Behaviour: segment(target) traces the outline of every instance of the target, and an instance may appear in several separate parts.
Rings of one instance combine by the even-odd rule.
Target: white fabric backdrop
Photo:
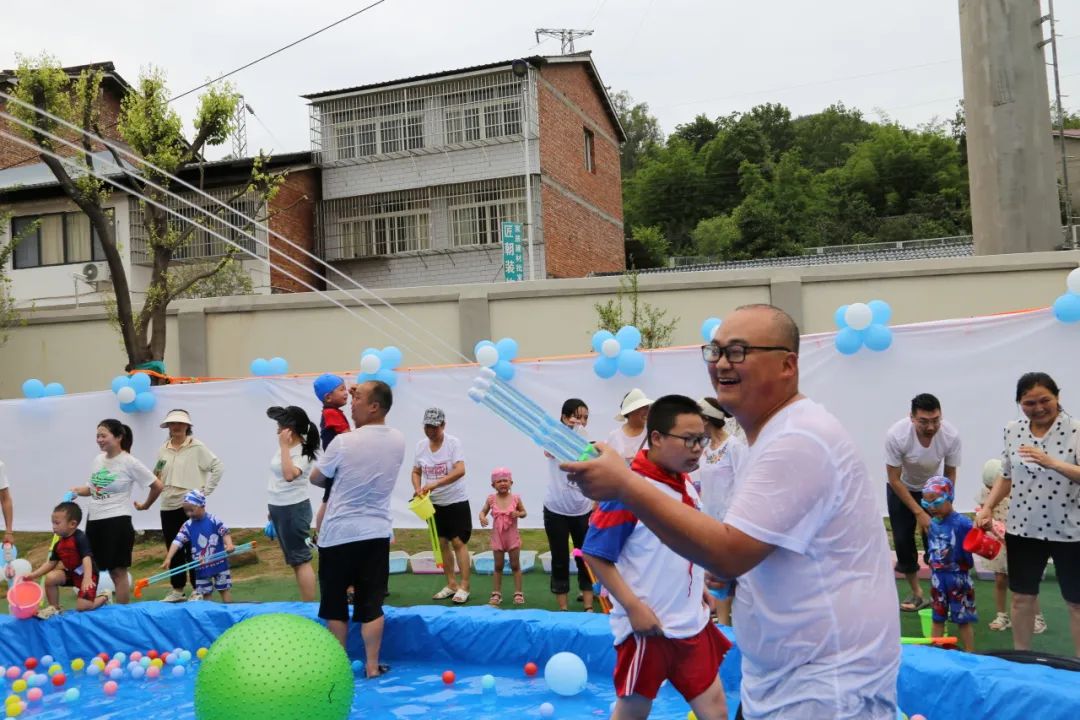
[[[969,511],[979,487],[982,463],[1000,452],[1003,424],[1019,415],[1013,399],[1017,377],[1033,369],[1050,373],[1061,387],[1064,407],[1080,406],[1080,327],[1063,325],[1045,310],[1011,315],[894,327],[894,345],[882,354],[863,350],[853,356],[842,356],[833,349],[832,334],[804,336],[801,358],[802,390],[837,415],[853,435],[875,479],[879,510],[885,514],[883,437],[888,426],[908,413],[910,398],[922,391],[938,395],[946,418],[960,429],[964,457],[958,478],[957,508]],[[270,405],[299,404],[317,423],[320,409],[311,388],[312,377],[288,379],[255,379],[157,388],[158,404],[152,415],[123,415],[110,391],[36,400],[0,401],[0,459],[6,463],[16,509],[16,529],[48,530],[51,509],[69,487],[87,482],[91,460],[98,451],[94,439],[96,425],[102,418],[119,417],[134,428],[134,454],[151,468],[167,433],[157,426],[169,408],[187,408],[194,420],[195,434],[223,460],[225,474],[208,507],[228,524],[238,527],[259,527],[266,523],[265,499],[269,461],[276,448],[275,424],[264,415]],[[514,470],[515,486],[530,513],[521,526],[542,527],[542,503],[547,476],[542,453],[527,439],[465,396],[476,367],[419,370],[400,374],[388,423],[406,432],[407,458],[392,502],[395,527],[421,527],[407,508],[413,447],[422,436],[423,409],[434,404],[447,410],[447,431],[463,440],[468,473],[465,479],[475,514],[491,488],[487,477],[494,467],[504,465]],[[593,374],[591,357],[518,363],[514,384],[556,415],[565,397],[581,396],[591,408],[590,437],[602,440],[616,425],[614,418],[621,396],[636,384],[652,397],[675,392],[701,397],[710,391],[697,347],[650,352],[643,376],[600,380]],[[137,528],[158,528],[157,508],[134,514]]]

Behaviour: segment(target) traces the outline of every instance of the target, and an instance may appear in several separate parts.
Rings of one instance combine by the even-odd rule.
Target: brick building
[[[613,106],[588,52],[495,63],[305,96],[310,102],[313,155],[322,172],[323,197],[319,213],[320,248],[324,259],[367,286],[376,288],[503,281],[500,227],[505,220],[525,224],[526,249],[525,278],[546,278],[581,277],[595,271],[617,271],[625,268],[619,147],[625,138]]]
[[[103,301],[111,290],[108,265],[87,217],[68,199],[37,153],[0,133],[0,210],[11,218],[0,226],[0,245],[13,236],[24,237],[6,262],[12,297],[20,304],[44,306]],[[255,194],[243,192],[252,174],[252,157],[211,162],[182,171],[180,178],[247,216],[266,220],[269,230],[312,252],[315,248],[315,212],[320,196],[320,171],[312,164],[310,151],[272,156],[264,167],[264,172],[286,172],[286,181],[267,208]],[[262,229],[252,228],[237,214],[222,219],[249,231],[255,238],[209,223],[211,227],[250,252],[237,255],[258,293],[309,291],[303,283],[322,288],[321,274],[312,272],[315,262]],[[128,181],[115,168],[110,155],[100,143],[94,149],[96,167],[119,182],[107,202],[132,296],[140,300],[149,284],[152,254],[148,245],[140,201],[123,190]],[[121,143],[115,127],[122,99],[132,89],[109,63],[64,68],[74,80],[85,69],[101,69],[104,74],[100,98],[100,125],[105,138]],[[208,232],[198,229],[174,257],[175,262],[204,263],[221,257],[233,246]],[[198,220],[206,216],[178,198],[168,204],[183,216]],[[220,206],[185,190],[181,196],[214,213]],[[0,72],[0,88],[10,91],[16,81],[11,70]],[[15,134],[9,123],[0,125],[0,131]],[[269,256],[276,267],[270,270],[262,259]],[[288,277],[282,269],[304,282]],[[60,154],[74,152],[64,147]]]

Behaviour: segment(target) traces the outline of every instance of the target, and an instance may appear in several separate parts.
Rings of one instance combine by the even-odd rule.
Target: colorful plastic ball
[[[140,679],[146,675],[146,669],[142,666],[137,663],[130,673],[133,679]]]
[[[237,717],[268,718],[302,717],[306,720],[345,720],[350,714],[355,686],[350,661],[338,640],[322,625],[297,615],[271,612],[246,619],[226,630],[211,647],[195,679],[195,715],[198,720],[230,720]],[[303,658],[302,662],[282,662],[283,657]]]
[[[191,661],[192,657],[192,653],[186,650],[182,650],[179,654],[179,661],[185,664]]]
[[[87,676],[93,677],[99,675],[102,671],[98,664],[94,663],[86,667],[86,672]]]
[[[588,678],[587,668],[581,658],[571,652],[560,652],[551,657],[546,664],[544,670],[544,678],[549,688],[557,694],[568,697],[580,693],[586,686]]]
[[[495,683],[495,679],[493,675],[489,674],[485,674],[481,679],[481,687],[486,690],[494,689]]]
[[[924,716],[920,714],[916,714],[911,716],[910,720],[926,720],[925,716]]]
[[[85,662],[82,658],[75,658],[70,664],[71,669],[75,672],[80,672],[86,667]]]
[[[38,666],[39,662],[36,658],[27,658],[24,662],[24,667],[28,670],[33,670]]]
[[[5,673],[6,679],[13,680],[19,677],[21,670],[15,665],[8,667]]]
[[[13,703],[6,705],[6,711],[7,717],[16,717],[20,715],[26,707],[22,702],[13,702]]]
[[[123,671],[119,668],[114,668],[109,671],[108,675],[111,680],[120,680],[123,676]]]
[[[186,670],[184,666],[180,664],[173,666],[172,673],[173,677],[184,677]]]
[[[133,651],[131,654],[129,659],[134,662],[139,662],[144,654],[138,651]]]
[[[63,696],[63,701],[67,703],[75,702],[79,699],[80,695],[80,691],[76,688],[70,688],[66,690]]]
[[[170,665],[174,665],[177,661],[177,656],[172,653],[167,653],[163,656],[166,664]]]
[[[31,702],[35,702],[40,701],[43,696],[43,691],[39,688],[35,687],[31,688],[27,691],[27,700]]]
[[[206,656],[208,652],[208,649],[204,647],[201,647],[197,650],[196,655],[199,660],[203,660]]]
[[[555,711],[554,707],[550,702],[545,702],[540,705],[539,710],[540,717],[545,718],[549,718],[553,716]]]
[[[141,668],[139,663],[135,661],[132,661],[128,663],[126,670],[129,674],[133,672],[136,668]]]
[[[98,658],[103,662],[101,663],[106,663],[110,660],[110,656],[106,653],[102,652],[97,655],[97,659]]]
[[[118,685],[114,680],[110,680],[104,683],[103,690],[107,696],[111,696],[115,695],[118,689]]]
[[[530,677],[534,677],[538,671],[538,667],[535,663],[531,662],[527,662],[524,667],[524,672],[526,676]]]
[[[150,658],[152,660],[157,658],[159,654],[156,650],[149,650],[146,654],[146,656]]]
[[[139,661],[139,665],[145,670],[147,668],[152,664],[152,660],[147,656],[143,656]]]
[[[362,661],[358,660],[354,660],[351,664],[351,668],[354,673],[359,673],[364,670],[364,665]]]
[[[12,683],[12,690],[17,693],[23,692],[27,689],[28,685],[27,681],[25,679],[19,678]]]
[[[52,676],[62,671],[62,667],[59,663],[54,663],[49,666],[48,671],[48,675]]]
[[[149,679],[155,679],[159,677],[160,673],[160,666],[151,664],[149,668],[146,669],[146,677]]]
[[[54,687],[59,687],[63,686],[66,682],[66,676],[63,672],[58,672],[51,677],[51,681]]]
[[[151,666],[159,668],[159,669],[163,667],[165,663],[162,661],[161,657],[155,657],[151,662]]]
[[[40,658],[40,664],[47,667],[52,664],[53,664],[54,660],[53,656],[46,654]]]
[[[442,680],[445,684],[449,685],[454,683],[456,678],[455,673],[451,670],[447,670],[442,673]]]
[[[21,698],[17,695],[8,695],[5,701],[5,706],[14,702],[21,702]]]
[[[126,663],[127,657],[123,652],[117,652],[112,659],[120,664]]]

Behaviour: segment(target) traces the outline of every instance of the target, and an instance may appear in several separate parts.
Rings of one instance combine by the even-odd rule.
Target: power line
[[[377,0],[363,8],[348,15],[299,39],[262,56],[240,67],[221,75],[216,78],[171,98],[169,102],[177,100],[209,86],[223,79],[253,66],[324,32],[357,16],[387,1],[388,0]]]

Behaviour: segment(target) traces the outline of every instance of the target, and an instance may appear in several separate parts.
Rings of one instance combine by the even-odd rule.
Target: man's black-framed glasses
[[[705,449],[710,441],[710,436],[705,434],[679,435],[658,431],[655,431],[664,436],[682,440],[686,448],[690,450],[697,448]]]
[[[718,362],[721,356],[725,356],[729,364],[738,364],[744,362],[748,351],[772,351],[795,352],[789,348],[782,346],[756,346],[741,344],[733,344],[722,347],[711,343],[701,346],[702,356],[705,362],[710,363]]]

